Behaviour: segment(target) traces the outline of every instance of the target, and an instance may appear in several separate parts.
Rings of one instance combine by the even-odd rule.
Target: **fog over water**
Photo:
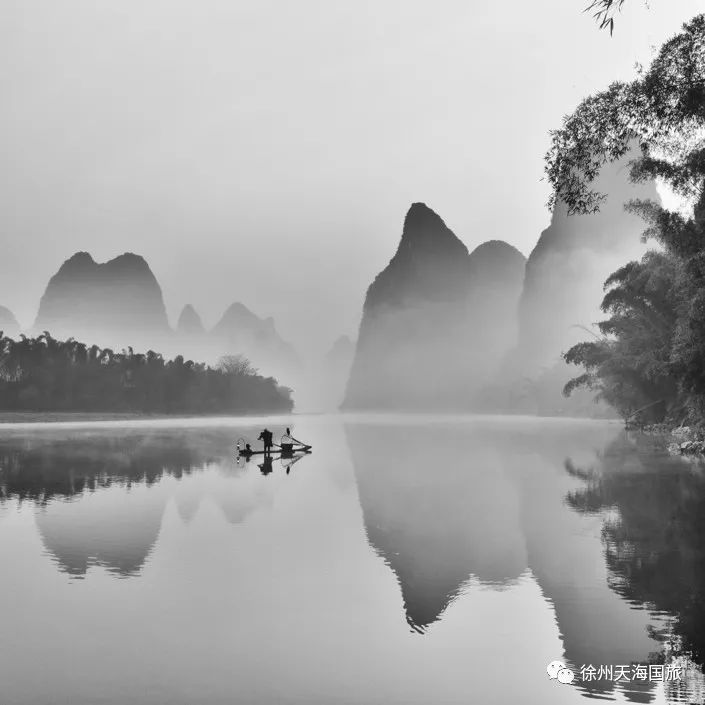
[[[651,161],[650,141],[664,125],[688,126],[701,119],[705,14],[676,32],[704,6],[695,0],[595,0],[617,14],[613,33],[599,28],[582,0],[334,0],[68,0],[3,0],[0,13],[0,419],[0,705],[455,705],[506,703],[569,705],[595,700],[658,705],[705,702],[705,381],[704,256],[692,236],[705,231],[701,198],[688,223],[661,209],[644,239],[648,208],[689,205],[674,194],[700,157],[692,144],[671,165]],[[606,133],[615,158],[590,183],[608,197],[596,214],[568,215],[577,168],[602,152],[590,142],[611,110],[630,122]],[[580,100],[625,86],[625,105]],[[551,212],[544,157],[557,198]],[[578,125],[554,132],[571,113]],[[674,191],[651,177],[665,172]]]
[[[146,421],[3,426],[0,436],[0,598],[7,606],[0,641],[3,704],[146,705],[205,703],[388,703],[412,705],[473,702],[584,703],[586,695],[621,702],[703,702],[704,680],[686,657],[682,682],[581,682],[563,686],[547,677],[546,664],[558,658],[577,670],[584,664],[658,663],[677,644],[701,664],[704,644],[701,631],[703,474],[699,465],[667,456],[614,423],[585,420],[450,416],[338,415],[294,418],[293,433],[314,445],[313,453],[296,462],[235,461],[233,439],[254,437],[264,423],[279,437],[292,418]]]
[[[295,3],[156,0],[110,3],[7,0],[0,29],[0,83],[4,108],[0,113],[0,305],[10,307],[25,328],[33,324],[42,290],[62,261],[75,251],[87,250],[101,263],[127,250],[144,255],[160,282],[172,325],[184,304],[193,303],[210,328],[232,301],[241,301],[262,317],[274,316],[281,334],[305,354],[323,352],[341,334],[356,335],[364,290],[396,250],[404,213],[412,202],[422,200],[432,206],[471,250],[486,240],[501,238],[528,255],[549,219],[541,158],[548,145],[548,131],[585,96],[617,79],[632,77],[634,59],[646,62],[655,47],[702,7],[699,1],[628,3],[614,37],[597,30],[578,2],[506,2],[479,6],[459,0],[393,0],[334,3],[312,0]]]

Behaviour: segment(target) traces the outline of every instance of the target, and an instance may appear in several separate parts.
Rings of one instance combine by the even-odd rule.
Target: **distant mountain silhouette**
[[[13,313],[8,309],[0,305],[0,329],[7,337],[16,337],[20,331],[20,326]]]
[[[286,377],[286,384],[296,390],[296,407],[299,412],[337,412],[340,408],[350,373],[350,369],[355,352],[355,343],[346,335],[341,335],[333,343],[331,347],[312,360],[308,360],[306,365],[294,371],[293,375]]]
[[[604,295],[603,286],[607,277],[619,267],[641,256],[645,248],[640,237],[646,225],[639,217],[626,211],[623,205],[631,199],[650,199],[658,202],[659,198],[653,183],[634,185],[628,179],[628,162],[633,156],[627,155],[622,161],[606,166],[594,185],[598,191],[608,194],[608,198],[597,214],[568,216],[566,205],[560,201],[554,209],[549,227],[543,231],[526,264],[526,276],[518,309],[518,343],[507,362],[505,376],[509,379],[536,378],[557,364],[559,369],[544,381],[553,388],[553,402],[548,399],[539,403],[566,404],[560,395],[562,384],[577,371],[562,364],[561,354],[577,342],[591,338],[584,329],[605,318],[599,307]],[[546,412],[554,413],[558,408],[546,408]]]
[[[407,213],[400,243],[395,256],[369,287],[365,301],[356,352],[343,407],[356,409],[395,408],[468,408],[474,393],[515,341],[515,311],[523,280],[525,259],[521,253],[506,243],[494,240],[483,244],[471,253],[436,213],[422,203],[414,203]]]
[[[180,355],[186,359],[215,364],[217,360],[217,354],[209,344],[207,332],[198,313],[192,305],[188,304],[182,309],[177,322],[175,333],[169,352],[171,356]]]
[[[355,343],[345,334],[336,339],[331,348],[325,356],[321,372],[323,379],[325,396],[324,400],[325,404],[324,408],[337,409],[342,402],[355,353]]]
[[[348,335],[340,335],[335,341],[326,355],[326,364],[331,367],[350,365],[354,356],[355,344]]]
[[[285,385],[302,365],[293,347],[278,335],[272,318],[261,319],[240,303],[231,304],[212,331],[206,331],[200,317],[192,305],[183,307],[174,332],[169,326],[161,289],[147,262],[139,255],[127,253],[105,263],[96,263],[88,252],[79,252],[66,261],[51,279],[41,300],[33,331],[37,333],[47,330],[56,338],[63,339],[72,337],[83,342],[118,349],[132,347],[138,352],[150,348],[172,358],[177,355],[214,365],[222,355],[245,355],[262,374],[275,376]]]
[[[89,343],[118,348],[131,346],[135,349],[156,346],[167,337],[170,331],[160,286],[145,260],[138,255],[126,253],[105,263],[96,263],[88,252],[79,252],[66,261],[51,279],[40,302],[39,310],[34,326],[35,332],[47,330],[56,338],[72,337]]]
[[[209,335],[212,345],[219,355],[234,354],[242,354],[253,362],[262,374],[278,376],[284,380],[300,368],[301,363],[293,346],[281,338],[276,329],[273,318],[261,319],[240,302],[231,304]]]
[[[176,332],[181,336],[203,336],[206,332],[200,317],[192,305],[188,304],[182,310],[177,323]]]

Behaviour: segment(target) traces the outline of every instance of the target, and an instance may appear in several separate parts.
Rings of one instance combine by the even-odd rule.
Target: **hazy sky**
[[[355,0],[119,0],[0,0],[0,304],[12,309],[25,327],[32,324],[43,287],[65,258],[86,249],[100,262],[129,250],[145,256],[161,284],[172,322],[185,303],[193,303],[209,325],[234,301],[241,301],[262,316],[273,315],[282,334],[304,351],[326,348],[339,333],[356,334],[365,289],[395,251],[408,205],[420,199],[436,210],[470,248],[488,239],[502,238],[528,254],[549,218],[541,163],[552,130],[581,98],[617,79],[631,78],[635,61],[646,63],[656,47],[703,7],[702,0],[628,0],[612,39],[581,12],[588,0]]]

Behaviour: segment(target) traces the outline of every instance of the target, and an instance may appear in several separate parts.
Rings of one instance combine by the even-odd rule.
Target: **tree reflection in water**
[[[654,656],[660,661],[667,652],[686,657],[702,671],[705,663],[705,519],[705,465],[668,455],[655,438],[622,434],[607,447],[593,467],[576,467],[569,458],[565,463],[566,472],[583,482],[583,487],[566,495],[567,504],[579,513],[604,515],[602,537],[610,587],[625,600],[654,612],[673,616],[666,629],[653,629],[653,634],[663,645],[662,653]]]
[[[143,483],[148,486],[155,484],[166,474],[179,478],[212,460],[218,454],[205,443],[194,445],[193,439],[166,434],[153,433],[148,435],[127,434],[85,437],[80,444],[57,436],[35,437],[29,443],[21,439],[0,446],[0,503],[12,498],[45,504],[56,498],[70,498],[81,493],[120,484]]]
[[[169,498],[173,497],[182,520],[186,522],[192,519],[201,501],[202,489],[193,483],[164,486],[163,478],[186,479],[212,463],[227,468],[233,455],[231,431],[213,429],[153,430],[132,432],[124,430],[113,432],[55,432],[9,436],[0,445],[0,512],[14,502],[32,502],[38,531],[45,549],[60,570],[75,578],[84,578],[90,566],[101,566],[116,577],[131,577],[140,574],[158,539],[164,512]],[[251,511],[252,497],[222,491],[215,499],[228,521],[235,524]]]

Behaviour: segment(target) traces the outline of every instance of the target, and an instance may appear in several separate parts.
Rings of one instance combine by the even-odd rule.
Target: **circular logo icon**
[[[570,669],[565,667],[560,669],[557,673],[557,679],[560,683],[565,684],[569,684],[573,681],[575,677],[574,672]]]
[[[558,676],[558,672],[562,669],[566,669],[565,664],[561,661],[556,660],[549,663],[546,670],[550,679],[556,679]]]

